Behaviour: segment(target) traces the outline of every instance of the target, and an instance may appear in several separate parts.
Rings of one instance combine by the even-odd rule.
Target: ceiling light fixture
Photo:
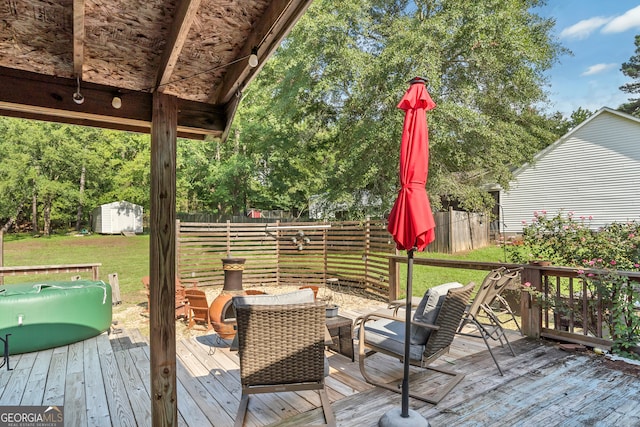
[[[122,100],[120,97],[116,96],[115,95],[112,99],[112,103],[111,104],[114,109],[120,109],[122,106]]]
[[[253,47],[251,51],[251,55],[249,56],[249,60],[248,62],[249,66],[253,68],[257,67],[258,63],[258,58],[257,53],[258,55],[258,49],[257,47]]]
[[[77,88],[76,92],[74,92],[72,97],[74,102],[79,105],[83,103],[84,101],[84,97],[80,92],[80,77],[81,76],[77,75]]]

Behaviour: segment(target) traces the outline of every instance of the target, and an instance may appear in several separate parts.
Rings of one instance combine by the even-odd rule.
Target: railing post
[[[523,289],[521,297],[521,324],[522,333],[527,336],[538,339],[541,335],[541,307],[538,301],[532,297],[530,293]],[[538,291],[542,291],[542,271],[538,268],[534,268],[525,264],[521,276],[522,283],[530,283],[530,287]]]

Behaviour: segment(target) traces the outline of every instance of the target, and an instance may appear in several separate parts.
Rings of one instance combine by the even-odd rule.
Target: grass
[[[478,284],[483,280],[488,271],[478,270],[471,270],[455,268],[435,267],[414,265],[412,287],[412,294],[415,296],[421,296],[430,288],[437,285],[453,281],[465,284],[472,281]],[[502,248],[494,246],[490,246],[484,248],[455,255],[427,252],[423,252],[415,253],[415,258],[424,258],[451,259],[473,261],[504,262],[505,256]],[[402,290],[405,290],[407,273],[406,269],[406,264],[402,264],[405,268],[401,268],[400,275],[400,285]]]
[[[149,235],[126,237],[119,235],[110,236],[96,235],[74,236],[68,235],[34,238],[28,235],[5,234],[3,258],[5,266],[44,265],[87,263],[101,263],[100,276],[104,281],[109,273],[118,273],[122,297],[126,301],[134,303],[143,299],[141,278],[149,274]],[[487,271],[423,266],[415,265],[413,277],[413,295],[421,297],[428,288],[447,282],[456,281],[464,284],[473,281],[480,284]],[[416,257],[504,262],[504,251],[500,248],[492,246],[462,254],[452,255],[436,253],[415,253]],[[70,274],[61,275],[39,275],[8,277],[4,278],[6,284],[46,280],[69,280]],[[401,268],[401,289],[405,290],[406,280],[406,268]]]
[[[101,263],[100,276],[105,282],[109,273],[118,273],[122,297],[136,297],[142,289],[141,278],[149,274],[149,235],[126,237],[119,235],[110,236],[96,235],[75,236],[63,235],[34,238],[30,236],[21,235],[5,234],[4,239],[3,264],[9,266],[48,265],[89,263]],[[5,283],[9,284],[14,283],[47,280],[69,280],[70,274],[58,275],[37,275],[5,277]]]

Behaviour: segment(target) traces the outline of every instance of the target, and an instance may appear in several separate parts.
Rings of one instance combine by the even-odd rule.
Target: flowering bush
[[[640,317],[637,310],[640,299],[640,285],[617,271],[640,271],[640,225],[636,222],[614,223],[596,230],[590,228],[591,217],[575,218],[573,212],[568,212],[565,216],[561,210],[554,216],[548,216],[545,211],[535,212],[532,222],[524,227],[523,232],[522,244],[511,248],[510,253],[512,261],[522,263],[538,260],[548,260],[557,265],[576,267],[587,288],[588,313],[593,316],[601,312],[614,344],[613,352],[630,357],[634,356],[629,350],[640,341]],[[528,287],[530,293],[535,296],[543,308],[553,308],[556,313],[567,315],[576,307],[569,307],[566,298],[557,299],[552,291],[547,295]],[[584,319],[589,324],[597,324],[591,319]]]
[[[574,218],[574,213],[569,211],[565,216],[561,210],[554,216],[548,216],[546,211],[534,212],[534,219],[523,228],[522,244],[513,246],[509,249],[511,261],[519,263],[525,263],[536,260],[548,260],[558,265],[592,268],[598,259],[606,260],[607,268],[626,270],[638,270],[640,255],[640,224],[634,221],[620,224],[616,223],[611,224],[597,230],[591,230],[590,225],[591,217]]]
[[[603,314],[603,320],[607,324],[613,343],[612,349],[614,353],[628,357],[639,358],[631,349],[636,346],[640,338],[640,317],[636,310],[640,300],[640,284],[632,281],[627,277],[619,274],[614,267],[617,263],[613,260],[607,261],[600,258],[584,262],[597,271],[590,270],[577,270],[588,289],[588,313],[595,313],[599,312]]]

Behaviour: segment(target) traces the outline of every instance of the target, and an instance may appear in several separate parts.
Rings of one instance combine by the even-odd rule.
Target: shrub
[[[636,345],[640,339],[640,318],[636,310],[640,300],[640,285],[627,277],[619,274],[619,271],[640,271],[640,226],[637,222],[613,223],[597,230],[590,229],[591,217],[575,218],[572,212],[565,214],[561,210],[554,216],[548,216],[545,211],[535,212],[532,222],[523,228],[522,245],[512,246],[509,251],[512,262],[525,263],[537,260],[547,260],[559,265],[576,267],[587,288],[587,293],[589,313],[601,312],[611,334],[614,352],[629,357],[638,357],[629,350]],[[558,313],[565,314],[571,309],[551,296],[545,296],[534,290],[529,290],[539,298],[545,308],[552,308]]]

